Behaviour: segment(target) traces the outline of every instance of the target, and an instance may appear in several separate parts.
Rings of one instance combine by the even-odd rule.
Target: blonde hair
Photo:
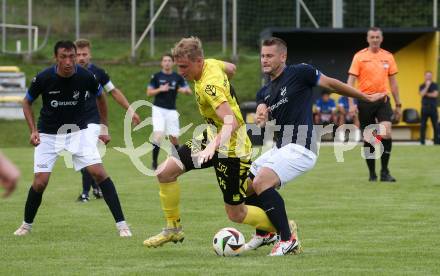
[[[83,38],[79,39],[78,39],[74,42],[77,48],[84,48],[86,47],[90,49],[91,48],[91,44],[89,40],[85,39],[81,39]]]
[[[196,60],[196,59],[201,57],[202,59],[204,56],[203,51],[202,44],[201,40],[197,37],[192,36],[187,38],[182,38],[179,42],[175,44],[174,48],[172,50],[172,54],[174,58],[174,59],[179,58],[187,58],[192,61]]]

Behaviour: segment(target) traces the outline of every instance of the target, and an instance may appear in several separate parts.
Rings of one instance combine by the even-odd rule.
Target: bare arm
[[[106,144],[110,142],[111,138],[108,131],[108,109],[106,97],[105,93],[101,93],[97,98],[96,100],[98,111],[100,116],[101,128],[100,132],[99,139]]]
[[[432,93],[426,94],[427,97],[436,98],[437,98],[439,93],[438,92],[437,90],[433,91]]]
[[[192,94],[192,90],[191,90],[190,86],[185,86],[187,87],[179,87],[177,91],[180,93],[190,95]]]
[[[169,86],[168,83],[166,84],[161,85],[157,88],[155,88],[148,86],[148,87],[146,92],[147,96],[155,96],[160,93],[165,92],[169,90]]]
[[[258,105],[256,109],[256,124],[261,128],[265,126],[268,120],[268,108],[266,104],[264,103],[262,103]]]
[[[336,79],[328,77],[323,74],[322,73],[318,83],[318,86],[334,91],[338,94],[346,96],[361,99],[370,102],[376,101],[383,98],[387,93],[378,93],[369,95],[361,92],[355,88],[348,85]]]
[[[32,108],[32,102],[30,101],[25,97],[22,102],[23,110],[24,115],[30,131],[30,143],[35,146],[37,146],[40,142],[39,134],[35,124],[35,121]]]
[[[220,131],[215,137],[206,147],[203,151],[199,153],[199,162],[203,163],[209,161],[213,156],[216,150],[223,144],[228,141],[232,135],[234,131],[236,131],[239,126],[235,116],[229,105],[229,103],[225,101],[217,107],[216,111],[216,115],[223,121],[223,125]]]
[[[96,101],[98,110],[100,117],[100,121],[102,125],[108,126],[108,110],[106,97],[104,93],[102,93],[97,97]]]
[[[419,91],[421,96],[423,97],[436,98],[438,97],[438,91],[436,90],[431,93],[428,93],[429,88],[431,84],[431,82],[425,82],[425,84],[424,88]]]
[[[356,113],[356,104],[355,106],[353,98],[349,97],[348,99],[349,103],[349,112],[350,112],[352,116],[355,111]],[[352,86],[350,87],[355,87],[355,84],[357,80],[357,77],[353,75],[349,74],[348,80],[347,81],[347,85]]]
[[[20,176],[20,173],[16,166],[4,156],[0,153],[0,184],[4,187],[6,191],[3,195],[3,197],[7,197],[8,196],[15,190],[16,186],[17,183]]]
[[[124,95],[118,88],[114,88],[114,89],[110,91],[111,94],[114,100],[127,111],[132,118],[133,123],[136,125],[140,123],[140,119],[138,115],[131,107],[128,101]]]
[[[224,62],[225,68],[224,68],[226,75],[227,73],[228,79],[232,79],[236,72],[236,65],[228,62]]]
[[[401,105],[399,94],[399,89],[395,75],[391,75],[390,77],[389,75],[389,80],[392,96],[393,94],[394,101],[396,105]],[[396,107],[399,108],[401,107]]]

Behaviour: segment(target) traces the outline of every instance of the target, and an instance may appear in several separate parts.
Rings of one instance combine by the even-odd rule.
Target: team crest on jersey
[[[78,91],[74,91],[73,94],[73,99],[77,100],[79,98],[80,94],[80,92]]]
[[[285,86],[281,88],[280,91],[281,96],[284,97],[287,91],[287,87]]]
[[[207,94],[212,96],[216,96],[216,87],[213,85],[206,85],[205,91]]]

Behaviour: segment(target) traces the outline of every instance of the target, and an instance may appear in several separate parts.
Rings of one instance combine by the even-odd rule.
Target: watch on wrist
[[[402,106],[402,104],[400,103],[395,105],[397,109],[398,108],[401,108]]]

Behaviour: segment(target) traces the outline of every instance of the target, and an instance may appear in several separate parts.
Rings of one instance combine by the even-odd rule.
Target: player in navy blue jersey
[[[313,114],[312,110],[313,100],[312,88],[317,85],[343,95],[359,98],[369,102],[384,99],[385,94],[366,95],[340,81],[326,76],[309,64],[286,65],[287,53],[287,47],[285,42],[278,38],[270,38],[263,41],[261,49],[261,64],[263,73],[269,75],[270,80],[259,94],[259,102],[257,108],[257,124],[264,126],[269,117],[274,120],[279,129],[276,136],[276,146],[263,154],[252,163],[250,176],[252,180],[248,192],[264,210],[279,233],[280,238],[271,251],[270,256],[279,256],[298,252],[300,247],[296,231],[296,225],[288,221],[283,199],[275,189],[283,186],[288,182],[312,168],[315,164],[317,157],[317,138],[313,128]],[[264,244],[267,237],[258,232],[246,245],[246,249],[255,249]],[[252,195],[253,190],[257,196]]]
[[[146,92],[148,96],[154,96],[154,100],[152,109],[153,131],[153,155],[152,168],[156,169],[157,167],[161,141],[164,135],[168,136],[170,141],[177,150],[179,143],[178,138],[180,129],[178,115],[176,108],[176,103],[177,93],[188,94],[192,93],[190,88],[182,76],[173,71],[173,58],[171,54],[166,54],[162,56],[161,63],[162,70],[152,76]]]
[[[77,63],[89,71],[93,73],[98,82],[104,89],[119,105],[125,109],[132,118],[133,125],[136,125],[140,123],[140,118],[138,114],[134,112],[123,93],[114,85],[106,71],[92,63],[91,62],[92,55],[91,52],[91,43],[86,39],[79,39],[74,42],[77,48]],[[98,139],[100,128],[99,124],[100,120],[96,102],[96,97],[92,94],[90,94],[86,103],[86,116],[88,119],[88,130],[98,143]],[[87,170],[81,170],[82,176],[83,192],[78,196],[78,201],[83,202],[89,201],[89,194],[90,188],[92,185],[95,198],[102,198],[102,193]]]
[[[35,147],[34,160],[34,179],[29,191],[25,207],[24,220],[21,226],[15,231],[13,235],[21,236],[29,234],[32,228],[32,224],[42,200],[43,193],[46,188],[54,165],[59,154],[64,150],[71,153],[75,170],[86,168],[101,189],[105,200],[116,222],[116,226],[121,237],[131,236],[131,232],[125,220],[117,193],[114,185],[104,169],[96,144],[87,130],[88,118],[86,112],[86,102],[90,94],[95,95],[100,116],[100,123],[107,126],[107,108],[106,99],[102,93],[102,88],[91,73],[85,69],[76,65],[76,48],[72,41],[60,41],[55,44],[54,51],[56,65],[50,67],[41,72],[33,79],[29,89],[23,101],[23,111],[31,133],[29,142]],[[32,104],[40,95],[42,99],[42,105],[37,127],[34,119]],[[109,142],[111,137],[107,134],[102,134],[99,139]]]

